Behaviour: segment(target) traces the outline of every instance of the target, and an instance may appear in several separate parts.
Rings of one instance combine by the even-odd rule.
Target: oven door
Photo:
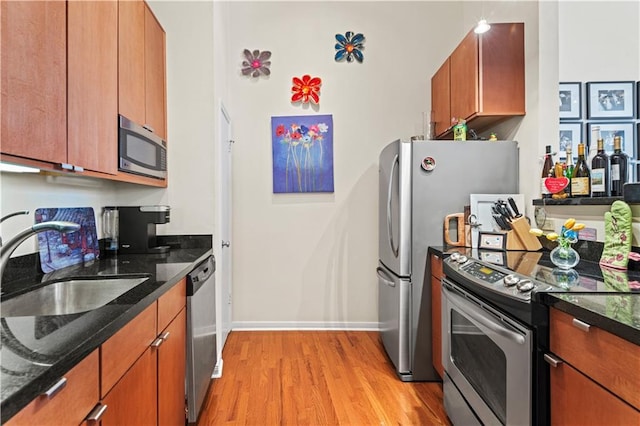
[[[532,395],[531,375],[532,369],[532,331],[512,320],[449,280],[442,279],[442,330],[443,334],[442,353],[445,372],[455,386],[445,390],[445,407],[449,416],[454,424],[464,422],[462,418],[456,421],[456,412],[461,410],[450,410],[447,406],[448,401],[461,400],[453,394],[458,391],[482,424],[522,425],[531,425]]]

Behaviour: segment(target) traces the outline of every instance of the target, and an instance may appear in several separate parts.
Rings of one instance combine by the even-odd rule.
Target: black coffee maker
[[[169,246],[158,246],[156,235],[156,225],[170,223],[170,206],[153,205],[151,206],[120,206],[116,207],[119,214],[119,243],[118,252],[122,254],[137,253],[144,253],[148,254],[159,253],[167,253],[169,250]]]

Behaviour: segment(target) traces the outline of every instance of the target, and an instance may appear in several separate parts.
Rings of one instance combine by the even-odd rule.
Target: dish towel
[[[618,200],[613,202],[610,211],[605,213],[605,243],[599,264],[618,269],[627,269],[627,266],[632,243],[632,214],[630,206],[623,201]]]

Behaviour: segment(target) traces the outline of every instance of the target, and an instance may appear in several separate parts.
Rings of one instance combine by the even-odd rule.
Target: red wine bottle
[[[610,192],[611,196],[623,196],[623,186],[627,180],[628,168],[627,170],[628,162],[627,156],[621,149],[621,140],[620,136],[614,136],[614,152],[611,156],[611,190]]]
[[[604,143],[603,139],[597,139],[597,153],[593,158],[591,162],[591,189],[593,197],[604,197],[608,196],[609,186],[609,158],[604,149]]]
[[[541,175],[541,179],[540,186],[541,194],[543,198],[551,198],[551,194],[552,195],[545,185],[546,178],[554,176],[554,166],[552,158],[551,150],[551,146],[547,144],[546,149]]]

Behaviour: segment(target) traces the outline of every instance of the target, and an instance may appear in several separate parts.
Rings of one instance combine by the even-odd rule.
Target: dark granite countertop
[[[212,254],[211,235],[196,236],[158,236],[159,241],[172,247],[168,254],[152,254],[120,255],[99,260],[86,265],[76,265],[43,275],[34,265],[33,259],[28,261],[27,265],[9,266],[2,285],[2,301],[48,282],[73,277],[128,275],[147,275],[149,279],[102,307],[81,313],[68,315],[6,317],[0,318],[2,345],[0,349],[0,364],[1,422],[5,422],[41,393],[51,387],[68,371],[172,287],[198,264]]]
[[[553,266],[549,258],[549,251],[531,252],[521,252],[479,251],[475,249],[461,247],[439,246],[429,247],[428,253],[445,257],[454,252],[460,252],[469,256],[503,266],[539,281],[565,288],[567,292],[537,293],[532,296],[534,302],[554,307],[581,319],[586,322],[634,343],[640,345],[640,272],[636,263],[629,261],[629,271],[614,270],[600,266],[598,262],[602,247],[598,243],[585,242],[578,248],[582,259],[575,269],[576,274],[567,275]]]

